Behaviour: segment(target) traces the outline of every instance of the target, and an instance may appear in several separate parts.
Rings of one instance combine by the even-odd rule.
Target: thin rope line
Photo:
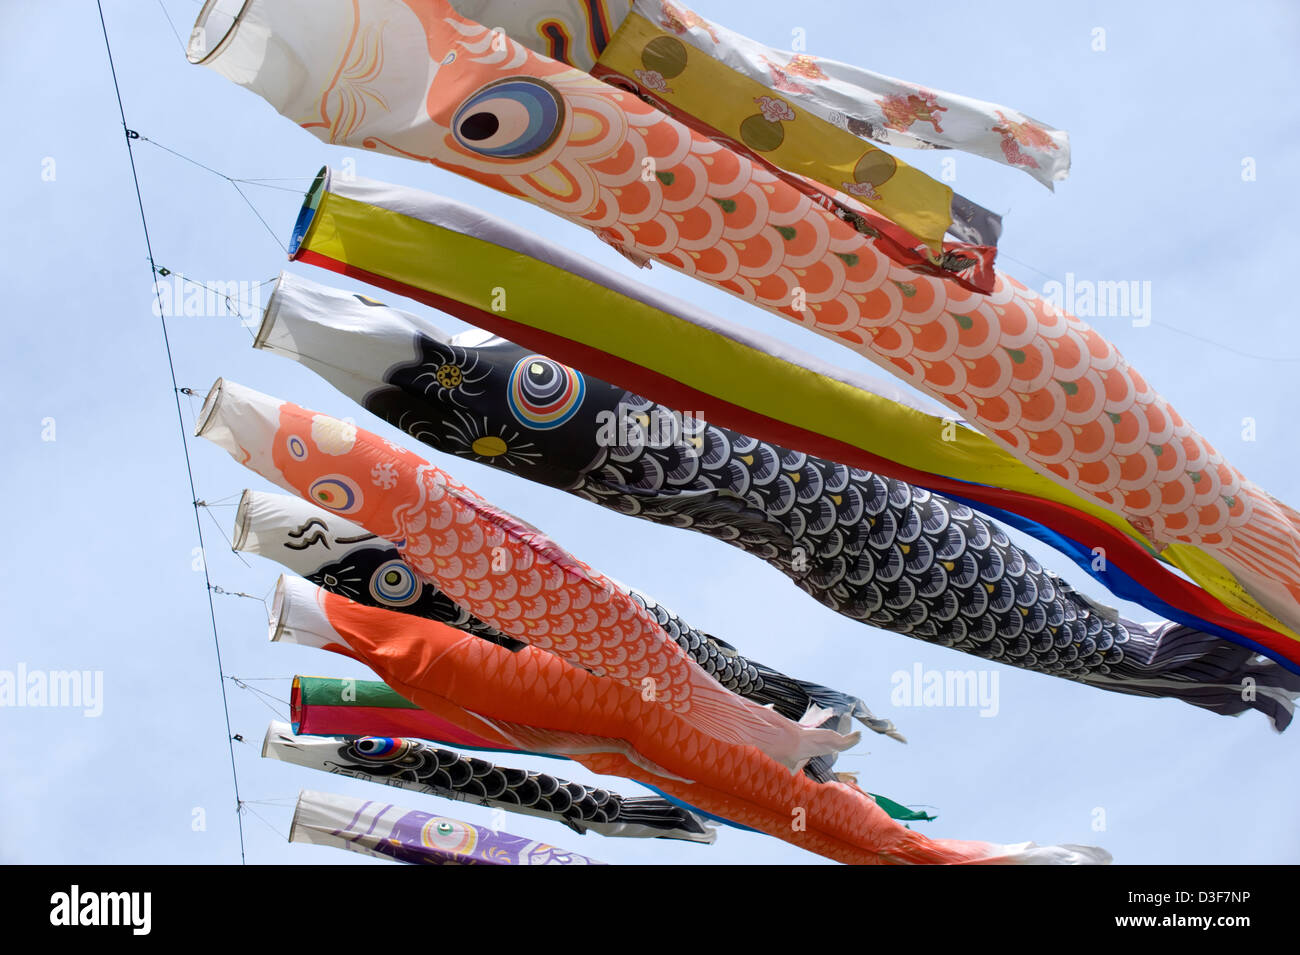
[[[246,178],[232,177],[187,155],[160,143],[148,137],[140,136],[140,140],[173,155],[182,160],[199,167],[231,183],[242,183],[301,195],[304,190],[280,186],[267,185],[272,182],[287,181],[309,182],[314,181],[313,177],[262,177]]]
[[[244,802],[241,805],[241,811],[246,811],[255,817],[270,829],[287,842],[289,841],[288,836],[275,827],[251,807],[250,803]]]
[[[166,20],[183,52],[187,52],[187,45],[181,38],[162,0],[158,0],[158,6],[162,11]]]
[[[257,209],[239,187],[238,182],[233,178],[209,166],[153,141],[137,132],[135,138],[148,143],[204,169],[228,182],[258,219],[275,242],[287,254],[287,248]],[[298,192],[284,187],[263,186],[267,188],[272,188],[283,191]],[[257,185],[264,185],[260,183],[253,183]]]
[[[157,271],[153,255],[141,190],[113,56],[102,7],[102,0],[96,1],[124,134],[127,138],[128,153],[134,187],[152,275],[156,279]],[[183,414],[172,351],[160,296],[154,282],[160,313],[160,322],[181,435],[182,447],[191,495],[191,503],[198,500],[188,448]],[[225,679],[219,679],[235,798],[240,848],[241,864],[246,864],[246,853],[243,822],[239,809],[241,802]],[[206,559],[202,563],[206,586],[208,606],[219,678],[224,675],[215,609]],[[198,505],[192,504],[201,556],[205,553],[201,520]]]
[[[1300,363],[1300,357],[1280,357],[1248,352],[1216,340],[1182,329],[1163,321],[1152,320],[1151,324],[1171,332],[1184,336],[1249,359],[1284,364]],[[1000,258],[1013,262],[1038,274],[1049,281],[1059,281],[1058,277],[1040,269],[1003,251],[999,250],[998,254]]]

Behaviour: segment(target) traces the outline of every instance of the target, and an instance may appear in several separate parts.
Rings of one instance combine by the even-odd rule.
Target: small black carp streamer
[[[268,729],[261,755],[297,765],[492,808],[554,820],[581,834],[590,831],[609,837],[662,838],[710,844],[717,838],[714,828],[692,812],[659,796],[631,797],[538,772],[500,766],[480,758],[464,755],[417,739],[370,736],[358,738],[295,736],[288,724],[273,722]]]
[[[1252,650],[1177,623],[1134,623],[1083,596],[1013,543],[1001,527],[961,504],[901,481],[782,448],[708,423],[699,415],[676,411],[477,330],[452,339],[413,315],[285,274],[272,296],[256,345],[298,360],[380,417],[427,445],[567,492],[629,516],[697,531],[723,540],[768,562],[823,605],[855,620],[1002,663],[1138,696],[1173,697],[1223,715],[1259,709],[1280,729],[1289,724],[1300,679]]]
[[[421,580],[403,561],[395,545],[296,496],[250,491],[243,494],[236,516],[233,544],[235,550],[262,555],[296,572],[322,588],[366,605],[394,610],[438,621],[516,651],[525,645],[467,612],[432,584]],[[650,612],[662,629],[710,675],[729,690],[763,705],[771,705],[783,716],[799,721],[814,707],[829,711],[829,721],[820,724],[844,733],[855,718],[874,731],[902,740],[891,721],[876,718],[862,700],[829,688],[795,679],[740,655],[732,645],[692,627],[650,597],[631,589],[631,596]],[[810,776],[824,779],[833,760],[821,756],[809,761]]]

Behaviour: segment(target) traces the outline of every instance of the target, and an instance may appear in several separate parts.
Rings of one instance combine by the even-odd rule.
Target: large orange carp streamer
[[[219,380],[204,405],[197,431],[263,477],[395,543],[405,563],[476,617],[509,635],[630,688],[721,742],[752,744],[793,770],[812,757],[832,754],[856,744],[858,736],[800,724],[727,690],[690,658],[623,587],[573,557],[537,529],[488,504],[481,497],[417,455],[346,422]],[[803,719],[815,724],[831,714],[814,706]]]
[[[315,0],[306,16],[296,4],[249,0],[233,18],[202,15],[190,56],[257,93],[320,139],[436,164],[581,223],[636,260],[655,259],[837,340],[951,407],[1037,471],[1124,516],[1158,548],[1175,542],[1197,546],[1219,558],[1262,605],[1293,629],[1300,626],[1300,514],[1273,499],[1226,462],[1095,330],[1009,278],[1000,275],[987,297],[891,261],[874,242],[766,168],[681,124],[631,95],[527,49],[499,31],[460,17],[445,0]]]
[[[678,712],[645,699],[636,689],[571,665],[531,646],[515,653],[434,621],[354,603],[298,578],[281,577],[271,612],[271,638],[340,652],[366,663],[392,688],[427,710],[510,747],[569,756],[595,772],[636,779],[702,810],[844,863],[869,864],[1037,863],[1086,864],[1111,861],[1102,849],[1074,846],[1000,845],[928,838],[897,823],[861,789],[848,782],[816,782],[789,771],[754,747],[722,741],[696,729]]]

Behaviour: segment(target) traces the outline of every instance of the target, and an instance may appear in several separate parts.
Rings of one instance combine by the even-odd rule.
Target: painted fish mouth
[[[280,293],[281,285],[288,273],[282,271],[275,281],[263,312],[262,320],[255,335],[253,345],[254,349],[267,349],[270,336],[275,327],[280,305]],[[295,238],[298,232],[295,228]],[[294,248],[298,248],[295,243]]]
[[[251,517],[250,512],[253,492],[249,489],[245,489],[242,494],[237,508],[232,539],[232,551],[242,551],[250,531]]]
[[[287,590],[287,575],[281,575],[277,581],[274,594],[268,616],[268,630],[269,642],[279,642],[284,635],[286,613],[288,609]]]
[[[194,434],[196,436],[203,436],[208,427],[214,418],[220,404],[224,385],[224,379],[218,378],[211,387],[197,418]]]
[[[252,0],[206,0],[196,20],[187,45],[186,56],[190,63],[199,64],[220,53],[234,36]]]

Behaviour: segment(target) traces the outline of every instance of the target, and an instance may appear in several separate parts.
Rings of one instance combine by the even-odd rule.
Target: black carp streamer
[[[779,447],[658,404],[481,331],[450,338],[412,314],[286,275],[276,291],[256,343],[303,363],[370,410],[418,440],[447,453],[496,467],[642,520],[691,529],[725,541],[771,564],[817,601],[851,619],[1009,665],[1138,696],[1173,697],[1223,715],[1259,709],[1280,729],[1289,724],[1300,679],[1253,651],[1181,624],[1136,624],[1080,594],[1011,541],[1002,528],[964,505],[904,482]]]
[[[233,541],[236,550],[255,553],[278,562],[325,589],[363,604],[435,620],[515,651],[525,645],[466,611],[435,586],[419,578],[403,561],[396,546],[300,498],[281,494],[245,491],[238,508]],[[891,721],[876,718],[862,700],[826,687],[793,678],[742,656],[728,643],[694,628],[651,598],[632,589],[631,597],[647,609],[668,635],[709,674],[731,691],[763,705],[771,705],[781,714],[798,722],[814,706],[827,712],[827,727],[846,732],[854,718],[877,732],[902,740]],[[819,756],[809,764],[815,779],[826,758]]]

